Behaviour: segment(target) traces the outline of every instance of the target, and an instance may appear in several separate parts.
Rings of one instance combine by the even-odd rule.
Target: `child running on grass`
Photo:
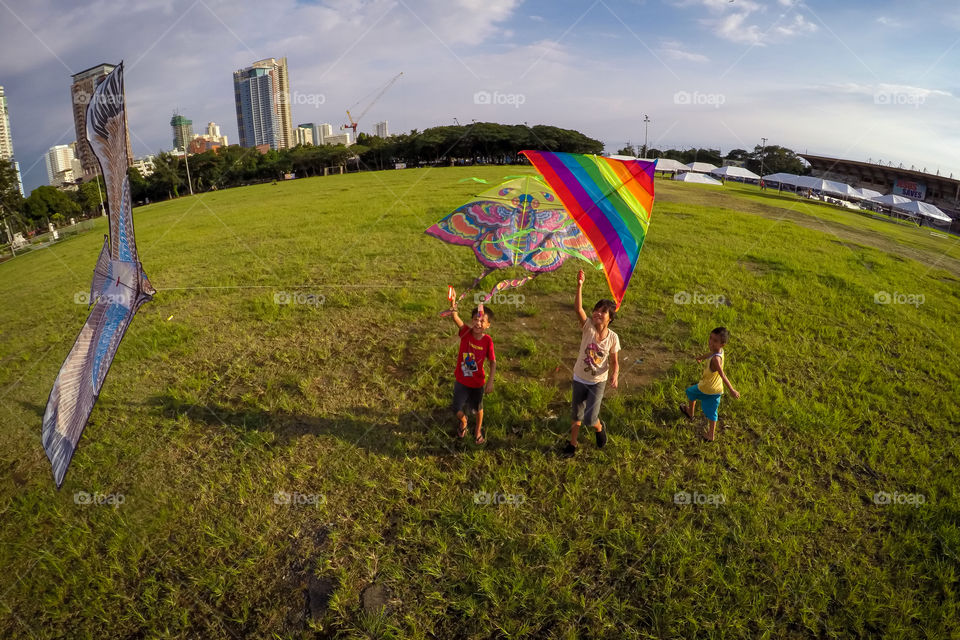
[[[453,291],[451,295],[452,317],[459,329],[460,342],[455,375],[453,401],[452,405],[458,419],[457,436],[460,440],[466,436],[468,419],[465,411],[472,411],[476,414],[475,441],[479,445],[485,442],[482,430],[484,393],[493,393],[493,379],[496,368],[495,352],[492,339],[486,332],[489,328],[494,317],[492,309],[481,304],[471,312],[471,324],[467,324],[459,317]],[[485,375],[484,363],[489,360],[490,365],[489,377]]]
[[[570,439],[564,450],[564,455],[573,456],[578,448],[577,439],[582,422],[592,426],[596,433],[596,444],[599,449],[607,443],[607,431],[598,416],[607,380],[611,376],[611,387],[615,389],[618,385],[620,341],[618,335],[608,328],[616,315],[616,305],[612,300],[602,299],[595,304],[589,320],[582,306],[582,289],[585,278],[584,271],[578,271],[575,305],[582,336],[576,364],[573,371],[572,420]]]
[[[680,411],[689,418],[694,418],[697,400],[701,401],[703,412],[708,421],[708,428],[703,437],[710,442],[715,440],[715,430],[718,419],[718,409],[724,385],[728,387],[734,398],[739,398],[740,394],[732,385],[727,378],[723,370],[724,356],[723,346],[727,343],[729,336],[728,330],[723,327],[717,327],[711,332],[708,342],[709,352],[697,358],[697,363],[707,360],[700,382],[687,388],[686,394],[690,404],[680,406]]]

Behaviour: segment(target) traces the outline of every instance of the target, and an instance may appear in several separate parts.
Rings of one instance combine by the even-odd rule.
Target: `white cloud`
[[[669,40],[662,42],[658,53],[663,57],[673,60],[680,61],[703,63],[710,61],[710,58],[704,55],[690,51],[684,44],[678,41]]]

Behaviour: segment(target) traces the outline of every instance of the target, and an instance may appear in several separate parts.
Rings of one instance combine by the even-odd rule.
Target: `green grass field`
[[[454,444],[448,406],[457,342],[453,322],[439,317],[449,283],[463,288],[479,271],[470,251],[424,236],[423,230],[479,190],[462,177],[498,178],[530,169],[491,167],[365,173],[235,189],[151,205],[135,211],[140,258],[159,294],[137,316],[119,351],[63,487],[56,492],[40,441],[41,418],[52,382],[86,316],[74,295],[87,292],[105,226],[0,265],[0,359],[0,569],[0,638],[946,638],[960,629],[960,443],[960,240],[745,186],[714,188],[661,181],[647,243],[614,329],[623,342],[621,389],[608,390],[602,412],[611,442],[601,451],[586,437],[575,460],[557,455],[569,428],[570,371],[580,339],[572,304],[577,263],[519,289],[523,304],[499,307],[491,332],[499,354],[496,390],[486,401],[487,445]],[[708,334],[718,324],[731,329],[725,369],[743,398],[723,400],[717,442],[699,439],[703,424],[679,419],[683,388],[697,381]],[[584,304],[608,295],[602,273],[588,272]]]

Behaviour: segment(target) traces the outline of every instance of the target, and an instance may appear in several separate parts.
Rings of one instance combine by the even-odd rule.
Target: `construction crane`
[[[355,119],[351,114],[351,109],[355,109],[363,100],[363,98],[346,110],[347,115],[349,120],[349,124],[341,125],[340,130],[349,128],[353,130],[354,135],[356,135],[358,123],[369,110],[384,94],[403,74],[401,71],[382,87],[376,95],[366,106]]]

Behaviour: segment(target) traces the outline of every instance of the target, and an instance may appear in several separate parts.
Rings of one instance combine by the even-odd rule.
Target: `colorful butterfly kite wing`
[[[127,176],[126,125],[123,84],[123,62],[98,85],[87,110],[87,137],[99,162],[104,177],[109,209],[109,237],[105,239],[94,272],[91,288],[92,309],[61,369],[51,391],[43,418],[42,442],[51,464],[56,487],[60,487],[122,338],[139,307],[151,299],[155,292],[139,262],[134,234],[129,181]]]
[[[477,199],[463,205],[428,229],[426,233],[451,244],[471,246],[478,262],[491,269],[519,266],[536,273],[555,270],[571,255],[590,261],[597,261],[597,255],[568,215],[553,191],[535,176],[525,176],[512,179],[478,194]]]
[[[619,308],[632,277],[649,226],[654,200],[654,163],[637,160],[620,160],[590,155],[533,151],[522,151],[556,194],[579,228],[599,255],[613,297]]]

